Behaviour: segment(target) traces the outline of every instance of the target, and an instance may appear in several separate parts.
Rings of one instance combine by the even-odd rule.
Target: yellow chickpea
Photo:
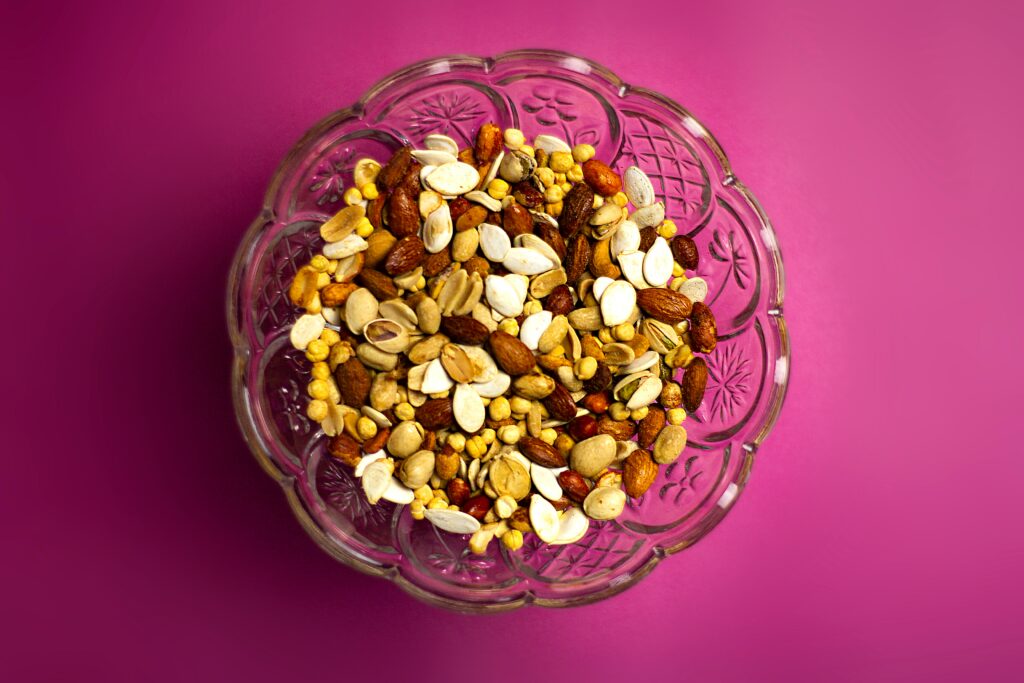
[[[307,415],[312,421],[321,422],[328,416],[328,406],[326,402],[322,400],[311,400],[307,407]]]
[[[431,501],[434,497],[430,486],[426,484],[414,490],[414,495],[415,499],[425,505]]]
[[[530,411],[531,404],[529,400],[519,396],[514,396],[509,400],[512,414],[525,415]]]
[[[311,398],[321,400],[327,400],[330,394],[330,386],[327,380],[321,379],[315,379],[307,385],[307,392]]]
[[[322,273],[326,272],[329,266],[329,261],[325,256],[318,254],[311,259],[309,266],[318,273]]]
[[[508,399],[503,396],[493,399],[488,408],[489,413],[492,419],[497,421],[507,419],[511,416],[511,407]]]
[[[563,199],[564,193],[560,185],[554,184],[546,188],[544,195],[545,201],[549,203],[555,203],[559,202]]]
[[[619,191],[610,198],[617,206],[624,207],[628,204],[628,199],[624,192]]]
[[[325,328],[320,335],[320,339],[331,347],[341,341],[340,333],[330,328]]]
[[[521,433],[519,427],[515,425],[508,425],[501,427],[498,431],[498,437],[503,443],[511,445],[517,443],[521,437]]]
[[[465,449],[467,444],[466,437],[461,433],[458,432],[451,434],[447,437],[446,444],[450,446],[456,453],[462,453]]]
[[[520,329],[519,325],[515,318],[506,318],[499,323],[498,328],[503,331],[512,336],[518,336]]]
[[[577,361],[575,365],[574,371],[577,377],[582,380],[587,380],[593,378],[597,371],[598,365],[596,358],[589,356],[584,356]]]
[[[364,216],[357,224],[355,233],[360,237],[365,238],[370,236],[374,229],[372,223]]]
[[[519,151],[524,153],[531,157],[536,157],[536,149],[532,146],[523,144],[519,147]]]
[[[490,428],[485,428],[487,429],[482,430],[479,435],[475,438],[481,439],[485,446],[488,446],[494,442],[496,438],[496,433],[494,429]]]
[[[515,551],[521,548],[524,541],[522,532],[516,529],[510,529],[501,536],[501,541],[505,548],[511,551]]]
[[[448,509],[448,503],[444,500],[439,497],[435,497],[429,502],[426,507],[431,510],[438,509]]]
[[[361,193],[358,189],[353,187],[346,190],[343,195],[343,200],[346,205],[354,205],[360,203],[363,198]]]
[[[554,444],[554,443],[558,436],[558,432],[552,428],[546,428],[541,430],[539,438],[546,443],[550,445]]]
[[[306,355],[307,359],[313,362],[323,361],[327,359],[330,353],[330,348],[327,343],[320,339],[317,339],[310,342],[306,350]]]
[[[571,154],[567,152],[557,151],[551,154],[549,158],[549,168],[556,173],[565,173],[571,169],[573,165],[573,158]]]
[[[535,171],[537,177],[546,188],[554,184],[554,172],[549,168],[539,168]]]
[[[550,215],[554,217],[558,217],[562,212],[564,208],[563,201],[553,203],[549,203],[545,205],[546,212]]]
[[[576,163],[566,174],[566,178],[569,182],[576,183],[583,181],[583,175],[582,166]]]
[[[624,403],[616,402],[609,407],[608,412],[609,416],[614,420],[625,420],[630,416],[630,412],[626,407]]]
[[[421,520],[425,518],[425,512],[426,506],[421,500],[414,500],[409,506],[411,516],[416,520]]]
[[[572,148],[572,157],[578,164],[582,164],[593,158],[596,153],[594,147],[588,144],[578,144]]]
[[[327,380],[331,375],[330,367],[325,361],[320,361],[313,364],[312,369],[312,378],[319,380]]]
[[[632,325],[623,322],[622,324],[615,326],[612,332],[613,336],[619,341],[626,342],[632,340],[634,337],[636,332]]]
[[[686,413],[684,409],[680,408],[674,408],[667,411],[666,416],[667,422],[672,425],[680,425],[686,420]]]
[[[377,424],[374,421],[367,417],[363,416],[358,419],[356,429],[360,438],[364,440],[372,438],[377,434],[378,428]]]
[[[395,416],[401,421],[409,421],[414,419],[415,415],[415,410],[411,404],[407,402],[401,402],[394,408]]]
[[[632,410],[629,415],[631,420],[638,421],[644,419],[647,415],[649,411],[649,406],[642,406],[642,407]]]
[[[529,316],[541,312],[543,309],[542,305],[539,301],[533,300],[525,303],[523,311],[524,315]]]
[[[495,178],[488,184],[487,191],[489,195],[495,199],[501,200],[507,195],[510,188],[508,183],[504,180],[499,178]]]
[[[371,182],[363,185],[360,189],[360,191],[363,197],[368,200],[373,200],[379,198],[379,191],[375,183]]]

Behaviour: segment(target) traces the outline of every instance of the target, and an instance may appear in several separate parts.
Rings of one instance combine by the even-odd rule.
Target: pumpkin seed
[[[425,177],[424,182],[427,186],[443,195],[459,196],[473,190],[478,184],[480,180],[479,172],[471,165],[457,161],[440,164]]]
[[[534,148],[543,150],[549,155],[553,152],[559,151],[571,153],[571,147],[563,140],[555,136],[544,134],[535,136],[534,144]]]
[[[645,252],[639,251],[627,251],[619,254],[618,259],[619,266],[624,277],[637,289],[644,289],[650,286],[644,276],[643,269],[646,256]]]
[[[424,165],[441,166],[448,163],[454,163],[458,161],[456,155],[446,151],[426,149],[428,150],[412,150],[411,156]]]
[[[492,197],[485,192],[479,190],[475,190],[465,194],[466,199],[482,206],[492,212],[499,212],[502,208],[500,201]]]
[[[425,249],[429,253],[438,253],[447,247],[452,240],[454,229],[449,207],[447,203],[443,203],[439,208],[429,214],[423,225],[422,232],[422,237]]]
[[[686,296],[694,303],[703,302],[707,296],[708,290],[708,284],[702,277],[693,277],[685,280],[677,291]]]
[[[424,514],[426,519],[436,527],[444,531],[457,534],[470,534],[480,530],[480,522],[473,517],[460,511],[455,511],[443,508],[425,510]]]
[[[654,188],[649,178],[642,170],[635,166],[627,168],[623,176],[623,180],[624,190],[627,197],[632,204],[639,209],[653,204],[655,200]]]
[[[621,253],[639,250],[641,239],[638,226],[631,220],[623,220],[618,229],[611,239],[610,246],[611,257],[617,259]]]
[[[531,498],[529,513],[531,527],[541,540],[547,543],[553,542],[558,537],[560,519],[557,511],[548,500],[539,494],[533,494]]]
[[[425,394],[435,394],[450,390],[454,383],[441,362],[440,358],[436,358],[428,363],[424,374],[420,391]]]
[[[674,259],[667,241],[663,237],[658,236],[648,251],[643,261],[643,277],[652,287],[663,287],[672,274]]]
[[[554,545],[563,545],[576,543],[584,537],[589,529],[590,520],[584,512],[579,508],[573,507],[565,511],[559,522],[559,526],[556,537],[551,543]]]
[[[482,223],[478,228],[480,234],[479,239],[479,243],[485,257],[491,261],[501,263],[511,248],[511,242],[509,236],[501,227],[488,223]]]
[[[614,326],[626,322],[636,305],[636,289],[629,283],[618,279],[607,287],[600,301],[603,321],[606,326]]]
[[[522,314],[525,296],[520,296],[517,290],[508,280],[501,276],[488,275],[485,281],[485,295],[488,302],[493,309],[505,317],[514,317]]]
[[[557,480],[557,475],[550,469],[542,466],[536,463],[530,463],[530,473],[534,486],[540,494],[549,500],[555,501],[562,497],[563,491]]]
[[[665,215],[665,207],[663,202],[659,202],[639,209],[632,214],[632,219],[640,228],[649,227],[655,227],[659,225],[664,221]]]
[[[454,157],[458,155],[459,149],[457,142],[449,136],[434,133],[427,135],[424,140],[424,145],[426,149],[431,150],[447,152]]]
[[[485,420],[485,407],[480,397],[472,387],[467,384],[458,384],[455,389],[453,400],[453,411],[456,421],[463,431],[471,434],[482,428]]]
[[[502,262],[506,269],[515,274],[534,275],[549,271],[557,266],[558,261],[553,261],[534,249],[518,247],[512,247],[506,254]]]

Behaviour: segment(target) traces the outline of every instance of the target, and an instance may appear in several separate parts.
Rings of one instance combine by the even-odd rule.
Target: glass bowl
[[[678,104],[654,92],[626,84],[603,66],[570,54],[533,50],[508,53],[492,59],[456,55],[418,63],[380,81],[359,102],[320,121],[295,145],[272,178],[261,212],[244,236],[230,274],[226,312],[234,348],[233,397],[239,425],[259,464],[280,483],[297,520],[323,549],[352,568],[389,579],[421,600],[464,611],[496,611],[527,605],[564,606],[594,602],[633,586],[662,560],[704,538],[732,508],[747,483],[759,447],[777,420],[786,391],[790,349],[782,315],[783,266],[775,235],[760,205],[733,174],[724,152],[706,128]],[[445,133],[468,147],[478,126],[489,121],[523,130],[529,140],[542,132],[594,146],[597,156],[620,171],[635,164],[648,174],[680,232],[695,239],[702,254],[698,274],[710,283],[709,303],[717,318],[720,341],[708,358],[709,381],[703,406],[686,420],[690,445],[678,462],[662,468],[658,481],[641,499],[632,500],[618,520],[592,523],[587,535],[574,545],[546,546],[530,533],[520,551],[508,552],[496,541],[482,557],[469,553],[466,539],[413,520],[404,506],[368,504],[350,471],[325,455],[325,436],[304,414],[310,363],[289,344],[288,330],[297,313],[286,297],[295,270],[322,248],[317,227],[341,207],[342,190],[352,185],[353,164],[365,155],[384,161],[399,144],[421,145],[427,133]]]

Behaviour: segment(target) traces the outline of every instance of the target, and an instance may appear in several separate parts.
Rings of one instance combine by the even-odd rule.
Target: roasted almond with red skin
[[[695,358],[685,370],[681,383],[682,403],[686,411],[691,413],[699,410],[705,391],[708,375],[707,365],[702,358]]]
[[[403,186],[395,190],[389,197],[387,205],[387,225],[391,232],[398,238],[414,235],[419,231],[420,225],[417,200],[415,195]]]
[[[320,294],[321,302],[324,306],[335,307],[343,305],[350,294],[359,287],[351,283],[331,283],[320,290]]]
[[[409,148],[403,146],[396,150],[389,161],[382,169],[378,175],[377,182],[381,185],[390,190],[397,186],[405,177],[407,170],[413,159]]]
[[[622,482],[627,496],[634,498],[641,496],[649,489],[656,479],[659,471],[658,465],[653,460],[649,452],[645,450],[634,450],[626,459],[623,467]]]
[[[598,194],[608,197],[615,194],[623,188],[620,176],[606,164],[596,159],[591,159],[583,164],[584,181]]]
[[[691,238],[681,235],[673,238],[670,243],[670,247],[675,261],[681,265],[684,269],[691,270],[696,269],[699,263],[699,253],[696,244]]]
[[[572,470],[566,470],[558,474],[558,482],[564,493],[570,500],[581,504],[590,491],[590,487],[584,478],[578,473]]]
[[[502,149],[503,143],[503,134],[501,128],[493,123],[489,122],[481,126],[478,132],[474,149],[475,158],[480,163],[488,163],[494,160]]]
[[[480,256],[474,256],[463,263],[463,270],[470,274],[476,273],[480,275],[481,279],[485,279],[490,272],[490,263],[484,258]]]
[[[590,263],[591,253],[590,246],[587,237],[581,233],[577,233],[573,237],[569,238],[566,253],[565,266],[567,281],[575,284],[587,269]]]
[[[435,254],[428,254],[423,263],[423,273],[425,277],[432,277],[438,274],[451,263],[450,249],[443,249]]]
[[[460,478],[453,478],[447,485],[446,490],[450,503],[461,507],[468,499],[470,495],[470,488],[466,481]]]
[[[478,227],[482,223],[484,222],[488,214],[487,209],[482,206],[477,205],[473,205],[463,212],[460,216],[454,223],[455,230],[460,232]]]
[[[572,310],[574,305],[572,295],[568,286],[563,284],[555,287],[544,301],[544,309],[551,312],[554,315],[566,315]]]
[[[635,433],[636,429],[636,424],[631,420],[623,420],[621,421],[613,420],[609,417],[603,417],[598,423],[597,430],[599,434],[608,434],[618,441],[625,441],[631,439]]]
[[[557,420],[566,421],[572,420],[576,416],[577,408],[568,390],[560,384],[556,384],[554,391],[545,398],[543,402],[551,417]]]
[[[385,261],[385,270],[389,275],[396,276],[409,272],[421,264],[425,257],[425,249],[424,244],[418,236],[413,234],[399,239]]]
[[[359,443],[349,435],[344,433],[338,433],[328,441],[327,450],[330,455],[351,467],[355,467],[361,458],[361,449]]]
[[[363,443],[363,452],[369,454],[375,453],[383,449],[390,435],[390,429],[386,428],[382,428],[372,437]]]
[[[700,301],[693,304],[689,327],[692,350],[702,353],[711,353],[717,345],[717,328],[715,318],[709,307]]]
[[[398,296],[398,290],[391,278],[384,274],[376,270],[370,269],[364,269],[357,277],[358,281],[371,292],[378,301],[384,301],[394,298]]]
[[[469,316],[450,316],[441,318],[441,329],[452,341],[463,344],[478,345],[483,343],[488,337],[489,331],[484,324]]]
[[[509,375],[516,376],[527,374],[532,370],[536,362],[533,352],[519,339],[501,330],[497,330],[489,334],[489,341],[492,353],[499,366]]]
[[[597,370],[592,378],[584,381],[584,388],[588,393],[593,394],[604,391],[611,385],[612,377],[611,372],[605,363],[599,361]]]
[[[593,212],[594,193],[588,185],[581,183],[576,183],[563,199],[563,208],[559,218],[559,229],[562,236],[568,238],[575,234],[586,225]]]
[[[360,360],[354,356],[335,369],[335,377],[341,397],[342,403],[359,410],[367,403],[372,381],[368,371]]]
[[[534,209],[540,207],[544,201],[544,196],[530,181],[521,181],[513,186],[513,196],[518,203],[528,208]]]
[[[435,456],[435,472],[440,479],[444,480],[448,480],[454,477],[458,471],[461,459],[458,453],[456,453],[452,447],[446,444]]]
[[[461,511],[479,520],[483,520],[487,513],[491,507],[491,500],[485,495],[478,495],[466,500],[460,507]]]
[[[640,230],[640,244],[638,249],[646,253],[653,245],[658,236],[656,228],[652,227],[646,227]]]
[[[689,298],[684,295],[669,289],[661,288],[639,289],[636,293],[637,305],[648,315],[660,321],[671,324],[676,324],[689,317],[692,310],[692,304]]]
[[[521,234],[532,232],[533,226],[533,217],[522,205],[515,203],[511,203],[503,209],[502,216],[502,226],[511,239]]]
[[[647,448],[651,446],[663,428],[666,422],[666,416],[664,410],[655,406],[650,406],[648,413],[639,423],[638,427],[637,442],[640,447]]]
[[[553,446],[548,444],[540,439],[528,436],[523,436],[517,444],[521,452],[529,459],[533,462],[545,467],[566,467],[566,459],[564,455]]]
[[[458,197],[450,201],[449,202],[449,209],[453,222],[455,222],[472,206],[470,202],[463,197]]]
[[[369,201],[366,210],[366,215],[374,229],[381,229],[383,226],[383,211],[389,196],[385,192],[381,191],[379,195],[374,199]]]
[[[451,426],[454,422],[454,416],[451,398],[428,399],[424,404],[415,409],[415,419],[427,430],[435,430]]]
[[[534,233],[539,237],[553,249],[560,259],[564,259],[566,254],[566,243],[556,227],[544,221],[537,221],[534,225]]]

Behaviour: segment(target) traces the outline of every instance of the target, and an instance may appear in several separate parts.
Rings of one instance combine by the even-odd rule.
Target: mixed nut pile
[[[313,362],[307,413],[329,435],[328,454],[353,468],[371,504],[383,499],[410,506],[411,514],[451,533],[470,534],[471,551],[482,554],[496,536],[508,550],[518,549],[530,531],[549,544],[575,543],[585,535],[591,519],[612,520],[621,514],[628,497],[640,497],[656,479],[660,466],[677,460],[688,438],[682,423],[702,402],[707,376],[706,363],[693,353],[711,353],[717,341],[715,318],[703,302],[709,290],[703,279],[684,275],[699,264],[694,241],[679,235],[643,170],[632,166],[620,177],[585,144],[571,147],[559,138],[540,134],[529,147],[520,131],[487,124],[480,128],[473,149],[462,149],[447,135],[427,135],[424,150],[398,149],[384,167],[372,159],[360,159],[354,170],[355,186],[344,193],[345,207],[320,227],[324,250],[298,271],[288,293],[292,302],[306,311],[291,328],[291,343]]]

